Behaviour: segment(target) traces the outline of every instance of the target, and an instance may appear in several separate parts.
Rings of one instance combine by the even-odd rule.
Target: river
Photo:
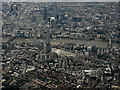
[[[61,42],[59,43],[66,42],[73,42],[81,44],[82,43],[86,46],[91,46],[96,45],[97,47],[106,48],[107,48],[107,46],[108,42],[100,41],[95,41],[97,40],[91,41],[77,40],[69,39],[63,38],[61,39],[51,39],[51,41],[52,43],[57,42]],[[17,42],[20,43],[25,42],[30,43],[34,43],[34,38],[16,38],[16,40],[15,38],[13,42]],[[4,42],[5,42],[10,38],[8,37],[3,37],[2,40]],[[112,44],[114,48],[115,47],[118,48],[119,47],[118,43],[114,43]],[[39,41],[43,41],[46,39],[39,39],[41,38],[37,39],[38,43]]]

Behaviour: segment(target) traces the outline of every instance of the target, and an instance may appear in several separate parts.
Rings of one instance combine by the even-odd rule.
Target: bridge
[[[17,36],[13,36],[11,37],[10,37],[6,43],[9,44],[12,42],[13,42],[13,41],[16,37]]]

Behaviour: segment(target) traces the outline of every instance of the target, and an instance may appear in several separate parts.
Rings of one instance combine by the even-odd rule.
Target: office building
[[[45,7],[44,12],[44,20],[47,20],[47,9]]]
[[[55,29],[55,17],[51,17],[50,20],[50,27],[51,31],[53,29]]]
[[[45,45],[44,48],[45,46],[44,50],[46,54],[50,53],[51,49],[50,42],[50,36],[49,29],[49,25],[47,25],[46,28],[47,32],[46,41],[44,45]]]

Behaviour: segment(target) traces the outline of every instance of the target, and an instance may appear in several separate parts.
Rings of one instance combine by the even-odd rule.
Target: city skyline
[[[118,3],[116,2],[110,3],[112,2],[98,2],[100,3],[92,2],[78,2],[80,3],[70,2],[67,3],[63,2],[51,2],[45,3],[41,2],[35,3],[37,2],[2,2],[2,59],[3,57],[2,64],[2,88],[4,89],[8,88],[25,89],[56,89],[54,88],[63,89],[71,89],[76,88],[80,89],[81,88],[86,89],[90,88],[111,89],[120,89],[119,82],[120,82],[119,77],[120,72],[119,55],[120,48],[119,45],[120,41],[119,40],[119,28],[118,21],[119,17],[118,8]]]

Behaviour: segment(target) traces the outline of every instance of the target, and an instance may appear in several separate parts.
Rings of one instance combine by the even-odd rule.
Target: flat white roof
[[[76,54],[66,51],[60,49],[52,48],[52,52],[54,52],[61,56],[71,56],[75,57],[76,55]]]

